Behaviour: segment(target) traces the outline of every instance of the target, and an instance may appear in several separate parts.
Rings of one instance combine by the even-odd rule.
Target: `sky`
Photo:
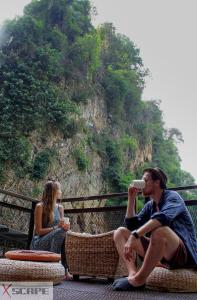
[[[194,177],[197,183],[197,135],[195,134],[197,119],[196,113],[197,109],[197,36],[196,32],[197,26],[197,20],[196,16],[197,6],[197,0],[91,0],[92,4],[97,8],[97,14],[93,19],[93,24],[96,26],[105,22],[112,22],[117,32],[123,34],[130,38],[140,50],[140,55],[144,63],[144,66],[149,69],[150,74],[146,81],[146,86],[143,93],[143,100],[161,100],[160,107],[163,113],[163,117],[166,128],[178,128],[183,135],[184,143],[177,143],[182,169],[188,172]],[[24,6],[32,1],[28,0],[0,0],[0,24],[6,19],[11,19],[16,16],[22,14]]]

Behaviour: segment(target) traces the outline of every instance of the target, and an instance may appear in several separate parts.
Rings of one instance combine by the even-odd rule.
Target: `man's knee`
[[[152,231],[151,236],[151,241],[154,241],[159,242],[157,241],[163,242],[161,241],[165,242],[168,234],[169,234],[169,227],[165,226],[162,226]]]
[[[120,227],[114,231],[114,235],[113,236],[115,242],[117,240],[121,238],[119,237],[125,237],[125,238],[129,236],[130,232],[127,228],[123,227]]]

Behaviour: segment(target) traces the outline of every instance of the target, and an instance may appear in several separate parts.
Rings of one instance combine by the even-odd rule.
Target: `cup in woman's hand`
[[[64,217],[63,220],[64,220],[64,224],[70,224],[69,217]]]
[[[70,225],[69,218],[67,217],[64,218],[64,217],[60,219],[59,226],[60,227],[64,229],[66,231],[70,230]]]

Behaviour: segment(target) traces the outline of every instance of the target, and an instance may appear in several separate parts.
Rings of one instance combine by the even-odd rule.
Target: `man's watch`
[[[132,231],[131,233],[136,239],[140,238],[139,233],[138,235],[137,230]]]

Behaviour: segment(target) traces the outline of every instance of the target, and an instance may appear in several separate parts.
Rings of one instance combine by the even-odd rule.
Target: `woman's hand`
[[[65,222],[62,228],[66,231],[70,230],[70,223],[66,224]]]
[[[58,227],[62,228],[66,231],[70,230],[70,223],[66,223],[65,224],[64,219],[60,219],[59,224],[58,222]]]
[[[58,225],[58,227],[62,228],[64,225],[64,219],[60,219]]]

